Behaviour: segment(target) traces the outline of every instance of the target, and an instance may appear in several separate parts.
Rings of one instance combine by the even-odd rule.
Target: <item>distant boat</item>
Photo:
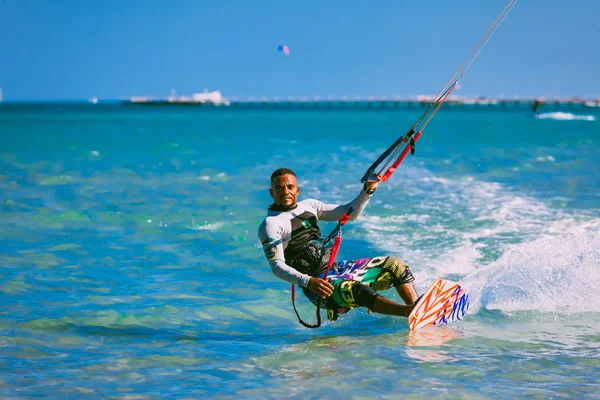
[[[203,93],[194,93],[192,97],[182,96],[178,97],[174,96],[170,96],[166,98],[155,98],[144,96],[135,96],[123,101],[124,104],[155,105],[186,105],[209,106],[227,106],[231,103],[222,95],[220,91],[216,91],[210,92],[206,91]]]

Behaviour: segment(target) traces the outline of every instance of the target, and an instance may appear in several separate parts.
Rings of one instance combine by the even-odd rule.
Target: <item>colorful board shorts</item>
[[[327,279],[334,287],[333,293],[326,302],[329,320],[333,321],[337,319],[338,314],[347,312],[351,309],[362,306],[371,308],[374,300],[377,296],[376,291],[386,290],[402,284],[413,282],[414,278],[408,266],[400,257],[376,257],[356,260],[344,260],[334,263],[329,272]],[[304,288],[304,293],[314,305],[319,305],[319,300],[317,295]],[[316,277],[324,278],[325,270]]]

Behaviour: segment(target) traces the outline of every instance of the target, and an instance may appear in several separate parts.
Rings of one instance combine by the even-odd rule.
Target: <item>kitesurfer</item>
[[[332,247],[323,246],[323,240],[318,224],[318,220],[337,221],[352,207],[351,220],[356,219],[366,207],[380,181],[375,180],[366,182],[358,196],[346,205],[326,204],[316,199],[297,200],[299,193],[296,174],[291,169],[279,168],[272,173],[270,181],[270,194],[273,200],[266,217],[259,228],[258,235],[273,273],[279,278],[302,287],[305,294],[315,305],[319,305],[321,298],[326,306],[329,320],[336,320],[339,313],[343,313],[355,307],[364,307],[377,313],[408,317],[417,299],[417,292],[413,283],[414,278],[408,265],[398,257],[386,256],[353,260],[335,261],[324,280]],[[399,304],[380,295],[377,291],[386,290],[393,286],[406,304]]]

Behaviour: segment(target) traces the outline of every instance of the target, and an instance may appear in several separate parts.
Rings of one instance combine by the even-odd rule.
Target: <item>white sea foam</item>
[[[576,115],[571,113],[559,112],[552,112],[550,113],[535,114],[535,118],[540,119],[566,120],[576,120],[595,121],[596,119],[593,115]]]
[[[444,274],[457,274],[463,276],[475,270],[475,266],[477,262],[482,256],[481,252],[477,248],[482,246],[474,243],[464,241],[460,246],[448,250],[440,257],[432,258],[429,262],[429,267]]]
[[[566,314],[586,312],[600,312],[600,242],[600,229],[576,234],[543,237],[530,242],[513,245],[497,260],[465,278],[462,282],[470,293],[474,311],[482,306],[488,309],[498,309],[507,313],[532,310],[560,314]]]

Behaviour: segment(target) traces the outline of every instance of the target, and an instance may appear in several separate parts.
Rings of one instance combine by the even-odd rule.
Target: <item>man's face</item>
[[[297,185],[297,180],[295,176],[290,174],[285,174],[272,179],[270,193],[276,205],[286,207],[290,207],[296,204],[296,200],[299,193],[299,188]]]

